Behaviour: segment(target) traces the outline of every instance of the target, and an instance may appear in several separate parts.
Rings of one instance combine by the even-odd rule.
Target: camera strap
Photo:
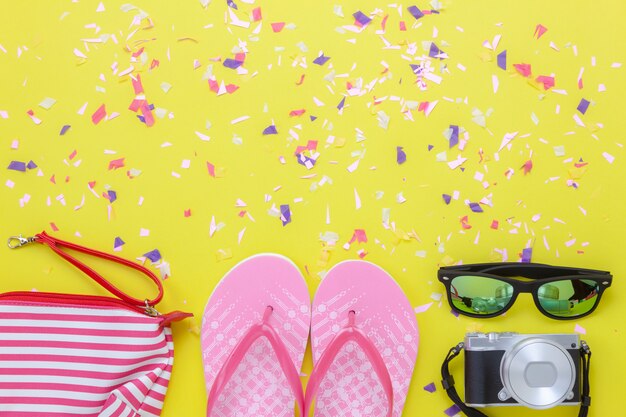
[[[467,405],[462,401],[454,387],[455,382],[453,377],[449,371],[449,362],[457,356],[464,349],[464,343],[462,342],[450,349],[441,367],[442,385],[449,397],[460,409],[467,417],[488,417],[477,409]],[[582,340],[580,349],[580,353],[582,369],[582,382],[581,405],[578,417],[587,417],[589,407],[591,403],[589,377],[589,372],[591,353],[589,346]]]

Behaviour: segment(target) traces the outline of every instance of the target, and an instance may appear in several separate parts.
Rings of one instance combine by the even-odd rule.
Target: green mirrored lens
[[[453,278],[451,282],[450,294],[449,295],[455,308],[462,312],[477,314],[493,314],[501,311],[506,308],[511,301],[514,293],[513,286],[505,282],[496,279],[479,276],[466,275]]]
[[[549,282],[539,287],[538,292],[539,303],[545,311],[555,316],[562,317],[574,317],[582,315],[589,312],[596,305],[598,296],[599,284],[592,280],[576,279]]]

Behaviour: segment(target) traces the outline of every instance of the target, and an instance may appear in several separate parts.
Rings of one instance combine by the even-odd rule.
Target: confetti
[[[424,390],[430,393],[432,393],[436,392],[436,386],[434,382],[432,382],[423,387]]]
[[[397,147],[396,150],[396,160],[398,165],[400,165],[406,162],[407,158],[406,154],[403,150],[403,147]]]
[[[106,114],[106,109],[104,104],[102,104],[92,115],[91,117],[92,121],[95,125],[99,124],[102,119],[105,118]]]
[[[503,50],[497,57],[497,64],[500,69],[505,70],[507,69],[507,50]]]
[[[540,24],[538,24],[535,29],[533,36],[537,39],[541,38],[545,33],[548,29],[542,25]]]
[[[586,112],[589,106],[590,102],[587,100],[583,98],[582,98],[578,106],[577,105],[577,110],[582,114],[584,115]]]
[[[151,251],[144,254],[143,257],[147,258],[148,259],[153,263],[159,262],[158,261],[162,258],[160,253],[158,249],[155,249]]]

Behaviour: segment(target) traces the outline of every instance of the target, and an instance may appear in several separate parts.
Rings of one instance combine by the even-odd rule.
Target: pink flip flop
[[[238,417],[245,416],[272,417],[294,417],[294,402],[302,411],[304,398],[299,374],[307,345],[310,322],[310,299],[306,284],[297,267],[287,258],[272,254],[263,254],[251,257],[241,262],[228,272],[215,289],[206,306],[202,322],[201,341],[206,385],[208,394],[207,417]]]
[[[314,298],[312,310],[311,336],[314,368],[307,386],[304,406],[305,416],[309,416],[312,403],[316,401],[315,417],[401,417],[417,357],[419,334],[414,312],[406,296],[391,276],[378,266],[364,261],[345,261],[332,268],[321,283]]]

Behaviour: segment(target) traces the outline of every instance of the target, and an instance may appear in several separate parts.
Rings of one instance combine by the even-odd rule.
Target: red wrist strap
[[[163,296],[163,287],[160,279],[153,273],[143,266],[122,258],[106,253],[57,239],[48,235],[45,231],[36,235],[34,241],[41,243],[46,245],[59,255],[82,271],[99,284],[111,293],[120,299],[130,304],[138,306],[148,306],[152,307],[159,303]],[[134,269],[148,276],[156,285],[158,289],[158,295],[153,299],[139,299],[132,297],[120,290],[94,270],[61,249],[63,247],[90,255],[112,261]]]

